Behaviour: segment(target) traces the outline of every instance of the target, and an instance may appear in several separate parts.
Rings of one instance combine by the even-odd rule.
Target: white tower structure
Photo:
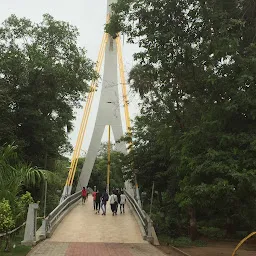
[[[86,157],[80,177],[78,183],[77,190],[81,190],[81,186],[87,186],[90,178],[91,174],[95,161],[100,145],[104,130],[107,125],[111,125],[114,136],[115,141],[119,140],[124,134],[122,126],[120,107],[119,95],[118,86],[118,76],[117,53],[117,45],[116,41],[109,34],[107,42],[105,49],[105,58],[103,80],[100,99],[99,106],[94,129],[91,140]],[[117,150],[124,153],[126,152],[126,147],[124,143],[119,143],[119,146],[117,143]],[[108,0],[108,15],[110,15],[111,9],[110,4],[116,1],[113,0]]]
[[[113,39],[110,35],[105,33],[102,42],[96,67],[96,71],[100,73],[101,64],[105,55],[104,64],[103,81],[101,91],[99,106],[94,129],[89,147],[76,190],[80,191],[82,187],[87,187],[95,161],[100,145],[103,134],[106,126],[112,127],[115,141],[117,141],[125,134],[122,127],[121,112],[120,106],[124,103],[125,116],[127,132],[129,132],[130,126],[130,122],[127,98],[126,85],[125,81],[123,60],[120,37]],[[63,192],[61,200],[62,201],[71,194],[72,186],[84,136],[96,87],[96,81],[92,81],[91,90],[88,96],[80,129],[76,145],[74,150],[67,180]],[[111,4],[115,3],[118,0],[107,0],[107,22],[111,15]],[[116,143],[116,149],[123,153],[127,152],[126,146],[124,142]],[[120,76],[123,100],[123,102],[119,102],[118,69],[120,72]],[[125,185],[130,194],[134,196],[131,184],[127,181]],[[136,183],[136,196],[139,201],[138,187]],[[108,167],[110,168],[110,163]]]

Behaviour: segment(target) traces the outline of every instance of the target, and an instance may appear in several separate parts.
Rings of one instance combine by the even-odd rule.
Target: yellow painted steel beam
[[[130,135],[131,134],[130,127],[131,129],[131,124],[129,111],[128,104],[128,99],[126,85],[126,81],[125,76],[123,59],[121,43],[120,34],[116,39],[117,47],[118,59],[120,76],[122,91],[124,105],[125,115],[126,125],[127,131]]]
[[[85,108],[83,118],[80,127],[79,133],[76,144],[74,152],[72,157],[70,170],[68,176],[66,183],[66,185],[72,185],[73,183],[74,178],[78,161],[78,159],[80,155],[81,147],[84,136],[87,123],[90,112],[91,106],[95,91],[97,86],[96,81],[93,81],[90,88],[91,88]],[[104,33],[98,57],[98,59],[96,67],[96,72],[99,73],[101,68],[104,55],[104,52],[108,38],[107,34],[105,33]],[[108,23],[110,19],[110,15],[107,15],[106,23],[107,22]]]
[[[128,102],[127,90],[126,85],[125,72],[123,59],[121,42],[120,35],[120,33],[116,39],[118,56],[119,69],[121,82],[122,88],[122,92],[124,105],[125,113],[126,124],[127,132],[128,133],[130,137],[132,137],[131,130],[131,124],[129,111]],[[137,182],[136,173],[135,175],[135,185],[137,193],[138,193],[138,187],[139,187]],[[130,141],[129,146],[132,147],[132,142],[131,143]]]
[[[237,250],[241,247],[244,242],[253,236],[256,235],[256,232],[253,232],[250,234],[239,242],[239,243],[236,247],[232,254],[232,256],[235,256]]]
[[[71,186],[73,183],[74,178],[79,157],[82,145],[83,139],[84,138],[87,125],[90,113],[93,100],[97,85],[96,81],[95,81],[92,86],[93,89],[92,90],[88,108],[86,113],[84,113],[84,121],[81,136],[78,147],[79,151],[78,157],[75,160],[74,166],[70,183]],[[101,68],[104,57],[105,49],[108,40],[108,36],[105,32],[103,39],[99,55],[97,65],[96,72],[99,73],[100,73]]]
[[[78,148],[79,151],[77,156],[74,161],[74,164],[71,178],[70,183],[71,186],[73,183],[74,178],[79,157],[82,144],[86,129],[93,100],[97,85],[96,81],[94,82],[93,82],[91,87],[92,89],[90,96],[88,100],[88,104],[87,111],[84,112],[82,125],[81,126],[81,136],[79,141]],[[101,49],[100,51],[96,69],[97,73],[99,73],[101,68],[104,56],[104,52],[107,41],[107,36],[105,33],[104,36]]]
[[[73,175],[75,162],[76,160],[79,156],[79,146],[80,142],[82,139],[82,133],[85,120],[85,114],[86,112],[87,114],[90,103],[90,99],[92,95],[92,93],[94,89],[94,81],[93,81],[91,86],[90,87],[90,91],[88,95],[88,98],[84,109],[84,113],[80,127],[80,128],[76,144],[73,154],[72,158],[71,163],[69,174],[67,180],[66,185],[70,185],[71,184],[71,180]]]
[[[80,127],[79,133],[76,144],[73,154],[71,162],[71,165],[68,177],[66,183],[66,185],[72,185],[78,160],[80,153],[83,139],[91,108],[92,102],[97,85],[96,81],[93,81],[91,84],[89,93],[85,108],[84,107],[84,112],[82,120]],[[105,33],[103,37],[98,57],[98,59],[95,72],[100,73],[100,68],[101,70],[102,63],[104,56],[104,52],[107,41],[107,34]]]

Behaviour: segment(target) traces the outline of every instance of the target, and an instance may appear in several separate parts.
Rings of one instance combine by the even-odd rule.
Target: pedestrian
[[[123,213],[125,213],[125,208],[124,207],[126,203],[126,196],[123,191],[121,191],[120,200],[120,211],[121,215]]]
[[[99,190],[97,190],[96,193],[95,201],[96,205],[96,214],[99,214],[100,210],[101,197],[101,193],[100,195]]]
[[[101,208],[103,213],[102,214],[102,215],[106,215],[106,206],[107,202],[109,199],[109,197],[105,189],[102,194],[101,201]]]
[[[86,199],[88,199],[89,193],[89,189],[87,185],[86,190],[87,192]]]
[[[82,192],[82,204],[84,204],[86,200],[87,195],[87,191],[86,191],[85,187],[83,187]]]
[[[115,191],[112,191],[112,193],[109,200],[110,202],[111,209],[113,217],[115,215],[117,215],[117,206],[118,202],[117,195],[116,196]]]
[[[117,211],[118,209],[118,205],[120,204],[121,200],[121,193],[119,189],[116,190],[117,200],[118,198],[117,203],[118,203],[117,206]]]
[[[93,202],[93,206],[95,212],[96,210],[96,186],[94,186],[94,191],[92,192]]]

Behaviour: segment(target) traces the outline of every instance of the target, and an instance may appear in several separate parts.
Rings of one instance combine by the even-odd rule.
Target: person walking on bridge
[[[118,201],[118,204],[116,205],[117,207],[117,211],[118,209],[118,207],[121,201],[121,191],[118,189],[116,189],[116,193]],[[120,209],[121,209],[121,208],[120,207]]]
[[[96,186],[94,186],[94,191],[92,192],[93,202],[93,206],[95,212],[96,209]]]
[[[86,191],[85,187],[83,187],[82,192],[82,204],[84,204],[86,200],[87,196],[87,189]]]
[[[106,206],[107,202],[109,199],[109,197],[105,189],[102,194],[101,201],[101,208],[103,213],[102,214],[102,215],[106,215]]]
[[[125,208],[124,207],[126,203],[126,194],[125,196],[124,191],[121,191],[120,200],[120,211],[121,215],[123,213],[125,213]]]
[[[115,215],[117,215],[117,211],[118,199],[116,193],[115,195],[115,191],[112,191],[112,193],[110,197],[110,204],[113,217]]]
[[[96,193],[95,204],[96,202],[96,214],[99,214],[100,210],[101,195],[99,192],[99,190],[97,190]]]

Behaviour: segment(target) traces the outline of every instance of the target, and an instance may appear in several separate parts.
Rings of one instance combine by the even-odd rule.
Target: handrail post
[[[34,245],[36,242],[36,238],[37,220],[37,211],[39,207],[38,204],[34,203],[30,204],[29,203],[29,208],[28,210],[26,224],[24,236],[24,240],[21,243],[25,245]]]
[[[150,241],[148,242],[153,243],[153,241],[154,239],[152,234],[153,222],[149,216],[148,218],[148,228],[147,237],[147,241]]]

